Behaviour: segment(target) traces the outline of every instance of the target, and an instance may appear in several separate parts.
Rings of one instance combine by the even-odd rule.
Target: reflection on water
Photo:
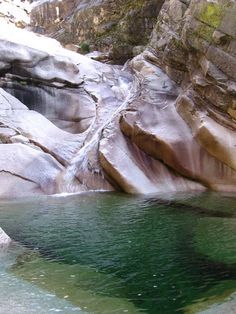
[[[151,313],[156,314],[192,312],[194,308],[199,310],[202,306],[192,307],[192,303],[211,303],[236,290],[236,198],[209,194],[186,196],[169,196],[161,199],[156,197],[134,197],[111,193],[94,193],[55,198],[51,197],[22,201],[0,202],[0,226],[14,239],[32,250],[19,254],[13,266],[8,267],[8,273],[15,278],[54,295],[61,300],[65,300],[70,304],[89,313]]]

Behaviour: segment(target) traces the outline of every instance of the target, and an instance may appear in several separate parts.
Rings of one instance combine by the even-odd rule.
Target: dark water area
[[[220,299],[226,294],[236,291],[236,198],[212,193],[188,196],[184,195],[167,197],[137,197],[114,193],[91,193],[62,197],[44,197],[36,199],[5,201],[0,202],[0,226],[14,239],[31,250],[19,256],[9,271],[15,276],[53,293],[60,298],[64,298],[88,313],[148,313],[152,314],[193,313],[191,305]]]

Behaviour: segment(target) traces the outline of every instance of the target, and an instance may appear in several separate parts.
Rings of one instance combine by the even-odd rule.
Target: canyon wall
[[[190,89],[189,84],[196,94],[206,101],[206,106],[212,106],[220,112],[223,112],[234,118],[236,117],[235,106],[235,82],[236,78],[235,71],[236,62],[235,58],[236,52],[236,18],[235,20],[236,6],[235,1],[225,1],[221,0],[217,1],[177,1],[166,1],[158,18],[158,21],[153,31],[150,45],[154,50],[158,58],[159,65],[165,70],[168,75],[185,89]]]
[[[116,63],[121,63],[133,56],[133,54],[143,48],[139,47],[147,44],[156,19],[164,0],[95,0],[80,0],[64,1],[55,0],[51,1],[36,1],[31,13],[31,22],[34,31],[38,31],[57,39],[65,45],[71,44],[80,45],[82,51],[87,52],[90,50],[98,50],[109,53],[109,58]]]
[[[204,149],[230,167],[235,170],[235,147],[236,89],[235,75],[236,65],[236,35],[235,31],[236,23],[235,15],[236,11],[235,1],[226,1],[222,0],[216,1],[166,1],[159,16],[153,32],[150,44],[158,60],[157,64],[164,69],[167,74],[182,87],[182,91],[176,102],[177,111],[189,127],[194,137]]]

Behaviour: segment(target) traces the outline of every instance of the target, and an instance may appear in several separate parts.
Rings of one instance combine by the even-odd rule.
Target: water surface
[[[133,197],[115,193],[91,193],[62,197],[44,197],[26,200],[4,201],[0,202],[0,225],[13,239],[23,245],[28,250],[22,249],[14,261],[8,262],[7,273],[11,276],[40,290],[68,304],[58,306],[58,311],[97,313],[149,313],[153,314],[190,313],[197,307],[191,305],[222,300],[236,289],[236,201],[234,197],[206,193],[192,196],[181,195],[142,197]],[[17,280],[14,287],[17,295],[19,282]],[[47,313],[43,300],[40,309]]]

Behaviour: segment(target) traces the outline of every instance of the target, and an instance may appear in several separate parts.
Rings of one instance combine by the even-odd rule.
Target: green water
[[[57,300],[67,301],[67,311],[62,307],[57,310],[66,313],[78,312],[95,313],[149,313],[153,314],[190,313],[198,304],[222,300],[236,289],[236,197],[208,194],[187,196],[182,195],[162,198],[158,197],[134,197],[110,193],[94,193],[62,197],[47,197],[22,201],[0,202],[0,225],[12,238],[28,249],[17,254],[16,259],[6,268],[9,275],[40,290],[56,296]],[[42,300],[41,313],[49,313]],[[17,294],[19,290],[16,282],[15,289]]]

